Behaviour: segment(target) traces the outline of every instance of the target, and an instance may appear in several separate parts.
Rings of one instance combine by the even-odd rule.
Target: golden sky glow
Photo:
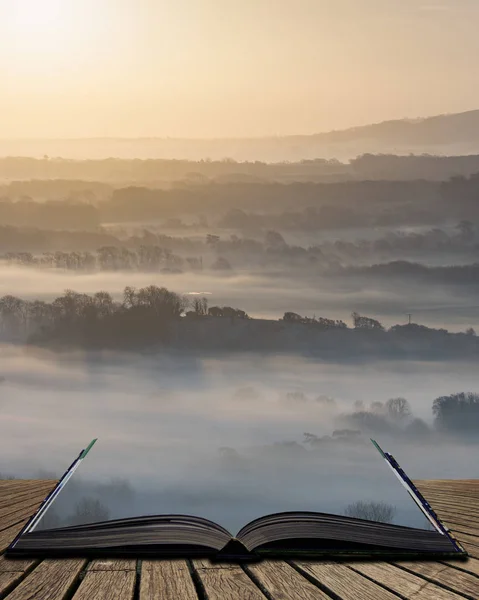
[[[475,60],[479,53],[479,38],[476,33],[479,11],[478,0],[245,0],[0,0],[0,137],[68,137],[111,136],[237,137],[316,132],[388,119],[458,111],[479,107]]]

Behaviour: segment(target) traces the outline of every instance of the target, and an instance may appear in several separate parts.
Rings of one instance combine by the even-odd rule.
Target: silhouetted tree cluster
[[[283,321],[289,323],[300,323],[313,326],[319,329],[325,330],[334,329],[347,329],[347,324],[340,320],[334,320],[322,317],[317,318],[315,317],[304,317],[296,313],[292,312],[286,312],[283,316]]]
[[[160,272],[180,272],[185,268],[192,270],[201,270],[203,266],[201,257],[183,258],[174,254],[169,249],[156,246],[141,246],[137,250],[119,246],[102,246],[95,253],[87,252],[64,252],[44,253],[39,256],[35,256],[31,253],[23,252],[10,252],[0,257],[0,259],[10,264],[32,267],[57,268],[72,270],[83,270]]]
[[[359,315],[360,314],[356,312],[352,312],[352,316],[355,330],[356,329],[377,330],[384,331],[384,327],[379,321],[372,318]]]
[[[116,302],[108,292],[98,292],[93,295],[82,294],[69,290],[52,302],[37,301],[27,301],[11,296],[0,297],[0,324],[2,334],[9,338],[20,339],[30,336],[31,341],[38,342],[56,340],[66,343],[111,347],[129,345],[143,345],[167,340],[171,323],[183,314],[188,304],[187,299],[166,289],[154,286],[137,289],[130,287],[125,288],[122,302]]]
[[[0,198],[0,224],[21,227],[29,226],[53,229],[76,229],[95,228],[100,225],[100,218],[97,208],[84,202],[60,201],[54,201],[36,202],[29,198],[15,201],[11,201],[7,198]]]
[[[439,429],[448,431],[452,433],[472,434],[477,437],[479,430],[479,394],[470,392],[462,392],[440,397],[434,400],[433,409],[436,425]]]
[[[250,319],[246,312],[242,310],[226,306],[221,307],[217,306],[213,306],[208,309],[208,316],[213,317],[225,318],[236,319]]]
[[[394,262],[373,265],[364,267],[348,267],[343,269],[342,272],[345,276],[356,276],[386,278],[390,279],[395,278],[403,280],[408,279],[418,280],[424,283],[430,282],[434,283],[454,285],[479,285],[479,263],[462,265],[442,266],[431,267],[423,264],[404,261],[392,261]]]
[[[110,516],[110,510],[105,506],[97,498],[84,497],[79,501],[75,507],[74,512],[67,520],[69,525],[81,525],[105,521],[109,520]]]

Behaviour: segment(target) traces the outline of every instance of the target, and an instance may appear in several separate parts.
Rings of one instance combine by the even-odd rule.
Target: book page
[[[130,517],[160,514],[186,514],[204,517],[216,522],[234,533],[251,520],[272,513],[287,511],[313,511],[354,517],[430,530],[430,524],[377,451],[369,441],[356,439],[353,434],[344,433],[331,439],[303,445],[279,444],[250,446],[237,450],[227,446],[191,453],[186,443],[182,451],[161,451],[153,447],[130,446],[99,440],[37,526],[38,530]]]

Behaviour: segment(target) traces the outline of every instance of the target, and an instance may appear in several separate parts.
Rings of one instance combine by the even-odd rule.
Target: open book
[[[234,536],[224,527],[206,518],[177,514],[152,515],[106,520],[84,524],[43,528],[39,525],[95,442],[95,439],[77,458],[7,550],[9,556],[39,556],[43,557],[66,556],[103,556],[208,557],[221,560],[256,560],[262,557],[372,556],[407,557],[466,556],[465,551],[441,522],[431,507],[404,472],[390,453],[384,453],[375,441],[372,442],[400,481],[427,521],[427,529],[394,524],[350,516],[307,511],[275,513],[252,520]]]

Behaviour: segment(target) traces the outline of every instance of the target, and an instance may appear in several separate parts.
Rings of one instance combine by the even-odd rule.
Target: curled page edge
[[[12,542],[8,548],[9,549],[13,549],[22,536],[34,530],[38,524],[40,520],[45,514],[67,483],[71,478],[89,452],[97,441],[99,438],[94,438],[87,447],[80,452],[78,456],[67,469],[51,492],[47,495],[40,505],[40,507],[35,511],[26,524]]]
[[[414,501],[429,521],[437,531],[443,535],[447,536],[455,548],[457,552],[466,553],[465,549],[461,545],[451,534],[449,529],[444,525],[430,505],[401,467],[394,457],[389,452],[384,452],[377,442],[371,438],[370,440],[399,480],[408,492]]]

